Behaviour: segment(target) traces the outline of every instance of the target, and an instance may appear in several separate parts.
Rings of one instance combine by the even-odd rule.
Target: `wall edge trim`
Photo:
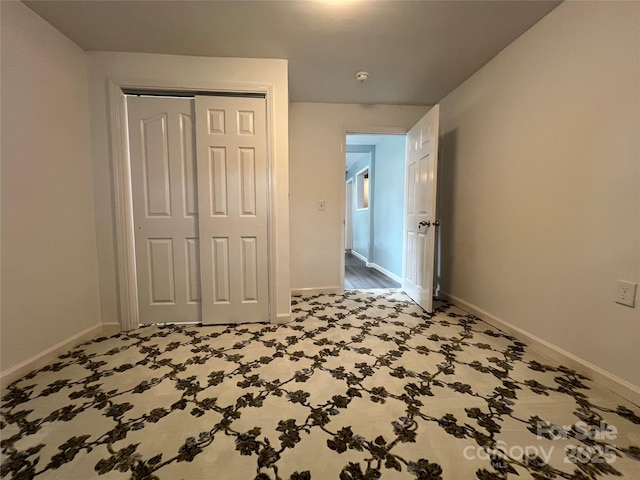
[[[101,326],[101,335],[104,336],[110,337],[111,336],[116,335],[122,332],[122,329],[120,323],[116,322],[111,322],[107,323],[103,323]]]
[[[351,250],[351,254],[352,254],[357,258],[366,263],[368,262],[368,259],[364,256],[356,251],[352,248]]]
[[[278,324],[286,324],[291,322],[292,318],[291,313],[283,313],[285,314],[280,313],[282,314],[277,314],[276,319],[271,323]]]
[[[375,263],[371,263],[367,262],[366,265],[367,267],[372,268],[378,271],[388,277],[399,283],[402,283],[402,278],[398,275],[397,275],[382,267]]]
[[[612,392],[630,401],[636,405],[640,406],[640,388],[625,380],[573,354],[555,345],[480,308],[456,296],[440,291],[438,295],[441,299],[446,300],[465,311],[474,315],[493,326],[528,343],[528,347],[540,354],[555,361],[561,362],[574,369],[578,372],[587,376],[593,381],[608,389]]]
[[[80,344],[98,337],[102,334],[104,325],[99,323],[61,341],[50,347],[34,355],[14,366],[0,373],[0,384],[2,387],[2,392],[4,395],[7,386],[31,372],[35,370],[39,369],[56,360],[59,355],[66,352]]]
[[[327,287],[322,287],[300,288],[291,290],[291,296],[306,296],[310,295],[331,294],[336,294],[341,293],[339,286],[329,286]]]

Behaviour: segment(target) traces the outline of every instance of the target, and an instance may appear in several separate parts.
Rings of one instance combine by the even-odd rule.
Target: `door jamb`
[[[157,80],[110,78],[108,84],[109,128],[113,169],[115,217],[116,253],[118,289],[121,328],[123,332],[139,327],[138,301],[136,275],[133,213],[126,98],[124,91],[137,89],[150,91],[203,93],[216,92],[235,94],[249,93],[265,95],[267,128],[267,190],[268,194],[267,217],[269,304],[269,322],[274,323],[276,319],[276,271],[274,259],[276,258],[276,241],[273,220],[273,209],[275,205],[274,171],[275,171],[273,85],[235,84],[212,83],[205,85],[186,85]]]
[[[347,227],[346,220],[346,208],[348,208],[346,204],[346,197],[347,185],[351,184],[351,199],[353,204],[353,195],[354,183],[352,178],[348,178],[345,183],[345,220],[344,224],[345,228],[344,249],[347,250],[347,244],[348,232],[346,228]],[[353,228],[353,215],[351,215],[351,221],[349,227],[351,231],[351,236],[350,251],[353,247],[353,240],[352,236]],[[350,205],[349,208],[353,208],[353,205]]]
[[[350,134],[368,134],[391,135],[407,135],[408,129],[401,127],[359,127],[349,128],[345,127],[342,129],[341,146],[342,155],[341,170],[342,179],[346,170],[346,136]],[[340,257],[339,255],[340,276],[339,293],[344,293],[345,289],[345,256],[344,252],[345,238],[345,224],[346,208],[344,208],[346,204],[346,182],[343,180],[341,187],[341,204],[342,206],[340,218],[340,230],[341,248],[339,249]]]

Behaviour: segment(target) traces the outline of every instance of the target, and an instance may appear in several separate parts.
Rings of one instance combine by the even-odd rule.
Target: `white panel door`
[[[196,96],[196,120],[199,220],[202,298],[202,322],[206,324],[260,322],[269,321],[268,282],[267,217],[268,196],[267,189],[266,108],[264,98]]]
[[[201,296],[200,292],[199,247],[197,224],[198,212],[196,169],[194,153],[195,132],[194,127],[194,100],[189,98],[143,97],[129,96],[127,100],[130,148],[130,156],[139,315],[139,323],[196,322],[200,321]]]
[[[434,281],[436,218],[438,132],[439,128],[439,105],[435,105],[407,134],[407,152],[405,194],[404,255],[405,259],[403,267],[402,288],[408,295],[428,312],[433,312],[433,291]]]

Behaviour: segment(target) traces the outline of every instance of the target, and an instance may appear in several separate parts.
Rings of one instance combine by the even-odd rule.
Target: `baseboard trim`
[[[102,324],[101,335],[109,337],[118,334],[122,332],[122,329],[120,324],[116,322],[111,322],[113,323],[104,323]]]
[[[28,374],[33,371],[39,369],[56,360],[58,356],[66,352],[80,344],[98,337],[104,333],[103,324],[98,324],[68,338],[8,369],[0,373],[0,384],[3,390],[8,385]],[[118,323],[118,331],[121,329]]]
[[[399,283],[403,283],[401,277],[376,264],[377,263],[371,263],[367,262],[366,265],[368,267],[373,268],[377,270],[386,276],[390,278]]]
[[[459,298],[444,292],[439,292],[439,297],[450,302],[463,310],[476,316],[484,321],[508,334],[526,342],[531,349],[584,375],[618,395],[640,406],[640,388],[589,362],[525,330],[495,316],[476,306]]]
[[[277,315],[273,323],[276,324],[286,324],[291,322],[292,318],[291,313],[284,313],[282,314],[277,314]]]
[[[304,296],[326,294],[336,294],[340,293],[340,288],[337,286],[331,286],[329,287],[306,288],[292,289],[291,292],[291,296]]]
[[[355,256],[357,258],[364,262],[368,262],[368,259],[359,253],[352,249],[351,252],[351,254]]]

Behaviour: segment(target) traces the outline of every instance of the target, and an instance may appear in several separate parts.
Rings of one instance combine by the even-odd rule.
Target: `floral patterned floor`
[[[58,361],[15,382],[1,400],[2,479],[254,479],[313,480],[402,479],[478,479],[545,478],[579,479],[617,477],[640,479],[640,412],[636,406],[596,385],[583,376],[527,351],[526,345],[451,305],[439,302],[436,313],[429,316],[399,291],[372,290],[294,299],[294,321],[288,325],[188,326],[146,326],[130,332],[86,343],[61,356]]]

